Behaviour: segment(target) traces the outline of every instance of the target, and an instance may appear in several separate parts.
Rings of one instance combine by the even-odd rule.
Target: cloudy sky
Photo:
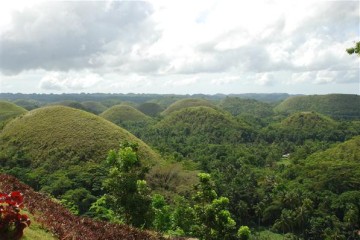
[[[114,93],[175,93],[182,94],[205,93],[239,93],[256,92],[263,93],[280,92],[310,94],[339,93],[360,94],[359,58],[347,54],[345,50],[360,40],[360,1],[318,1],[300,0],[296,1],[258,0],[245,1],[209,0],[191,0],[172,1],[168,0],[136,1],[13,1],[0,2],[0,92],[47,93],[107,92]]]

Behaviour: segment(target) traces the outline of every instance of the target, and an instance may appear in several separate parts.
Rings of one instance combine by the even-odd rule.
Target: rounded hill
[[[291,97],[285,100],[273,109],[277,112],[289,114],[296,112],[309,111],[313,111],[330,116],[336,119],[360,119],[360,95],[342,94],[330,94],[328,95],[322,95],[300,96]]]
[[[236,121],[231,115],[209,107],[190,107],[172,113],[167,116],[161,121],[151,128],[151,138],[148,140],[156,147],[165,151],[172,152],[176,151],[184,156],[189,156],[204,149],[210,144],[234,144],[247,141],[251,137],[251,132],[246,124]]]
[[[163,109],[159,104],[151,102],[147,102],[138,106],[137,109],[143,113],[149,116],[154,117],[160,114],[160,113]]]
[[[6,121],[10,119],[20,115],[27,112],[27,110],[21,107],[16,105],[16,104],[5,101],[0,101],[0,126]]]
[[[292,141],[296,143],[301,143],[307,139],[329,141],[344,141],[346,133],[342,131],[339,123],[328,117],[318,113],[314,112],[299,112],[291,115],[279,123],[273,124],[268,127],[264,130],[266,132],[267,138],[271,141],[283,141],[287,140]]]
[[[133,122],[146,121],[150,119],[150,117],[131,106],[125,105],[116,105],[112,107],[111,107],[102,113],[100,116],[118,125],[120,125],[125,122]]]
[[[79,102],[70,100],[65,100],[63,101],[57,102],[49,104],[49,106],[59,105],[61,106],[65,106],[73,108],[82,110],[86,111],[85,107]]]
[[[102,103],[94,101],[86,101],[81,103],[83,107],[84,107],[86,111],[96,114],[99,114],[103,112],[108,108],[102,104]]]
[[[216,109],[216,106],[215,106],[210,102],[206,100],[202,99],[182,99],[173,103],[166,109],[162,112],[162,115],[167,115],[176,111],[178,111],[185,108],[194,107],[200,107],[198,106],[209,107],[215,109]]]
[[[272,115],[273,111],[272,112],[272,107],[270,104],[262,102],[252,99],[244,99],[236,97],[227,97],[221,101],[219,105],[220,108],[231,113],[231,114],[235,116],[240,115],[252,115],[258,117],[267,117]]]
[[[31,160],[31,164],[35,167],[45,164],[49,164],[56,169],[63,165],[74,164],[84,161],[89,161],[100,162],[105,159],[107,154],[110,149],[117,149],[120,142],[125,140],[138,143],[140,156],[149,161],[153,162],[157,159],[157,155],[144,143],[127,131],[98,116],[84,111],[62,106],[50,106],[33,110],[22,116],[8,123],[0,134],[0,152],[11,154],[11,151],[22,154]]]

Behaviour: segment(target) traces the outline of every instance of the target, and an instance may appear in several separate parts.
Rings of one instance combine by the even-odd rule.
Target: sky
[[[267,93],[318,94],[337,93],[360,94],[360,58],[346,53],[345,49],[354,46],[360,39],[360,1],[260,0],[243,1],[235,0],[183,0],[179,1],[165,0],[141,1],[65,1],[13,0],[0,2],[0,92],[27,93],[160,93],[189,94],[202,93],[206,94]]]

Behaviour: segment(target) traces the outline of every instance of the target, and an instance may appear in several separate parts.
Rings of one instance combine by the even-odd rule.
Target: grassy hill
[[[235,116],[240,115],[252,115],[256,117],[267,117],[272,115],[273,114],[272,107],[270,104],[262,102],[252,99],[243,99],[236,97],[227,97],[221,101],[219,105],[220,108],[231,113],[231,114]]]
[[[18,99],[12,102],[19,106],[24,108],[29,111],[40,107],[42,104],[38,101],[30,99]]]
[[[332,117],[336,119],[360,119],[360,95],[340,94],[330,94],[328,95],[321,95],[301,96],[291,97],[285,100],[273,109],[279,113],[291,114],[295,112],[308,111],[315,111]]]
[[[146,102],[146,103],[141,104],[136,108],[140,111],[145,114],[149,116],[154,117],[160,114],[161,111],[163,111],[163,109],[159,104],[150,102]]]
[[[93,101],[86,101],[81,103],[85,110],[92,113],[97,114],[99,114],[103,112],[108,108],[99,102]]]
[[[153,127],[148,141],[163,151],[167,151],[171,152],[175,151],[185,156],[190,156],[195,153],[201,153],[210,144],[233,144],[243,142],[249,138],[250,132],[247,128],[247,125],[240,123],[234,119],[231,115],[209,107],[200,106],[202,107],[191,107],[176,111],[168,115]]]
[[[0,129],[4,122],[10,119],[20,115],[27,112],[27,110],[21,107],[16,105],[16,104],[4,101],[0,101]]]
[[[79,102],[70,100],[63,100],[65,101],[55,102],[48,105],[52,106],[57,105],[65,106],[73,108],[82,110],[86,111],[85,107]]]
[[[268,139],[279,142],[287,140],[296,143],[301,143],[307,139],[327,141],[344,141],[345,135],[345,131],[342,131],[340,124],[328,117],[318,113],[314,112],[299,112],[291,115],[283,120],[279,123],[272,124],[263,130],[266,134]]]
[[[215,108],[213,109],[217,108],[210,102],[206,100],[200,99],[181,99],[183,100],[179,100],[173,103],[160,114],[165,115],[167,115],[173,112],[178,111],[185,108],[202,106],[206,107]]]
[[[118,147],[120,141],[126,140],[139,143],[140,147],[140,155],[150,161],[154,162],[158,157],[147,145],[125,130],[111,123],[100,117],[80,110],[62,106],[51,106],[30,111],[22,117],[18,118],[7,124],[0,135],[0,151],[7,152],[13,150],[17,152],[21,151],[25,155],[32,160],[32,165],[39,166],[52,160],[56,161],[56,165],[61,165],[65,162],[74,161],[72,162],[91,161],[100,162],[105,158],[108,151]]]
[[[125,122],[134,122],[145,121],[150,120],[150,117],[131,106],[125,105],[116,105],[112,107],[111,107],[102,113],[100,116],[118,125],[120,125]]]

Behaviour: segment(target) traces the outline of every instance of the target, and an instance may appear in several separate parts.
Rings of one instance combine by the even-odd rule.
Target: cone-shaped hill
[[[120,125],[125,122],[138,122],[150,120],[151,118],[138,110],[131,106],[125,105],[116,105],[111,107],[101,114],[99,115],[102,117],[118,125]]]
[[[266,130],[267,133],[271,140],[276,140],[280,141],[284,140],[288,140],[300,143],[301,142],[307,139],[313,139],[331,141],[344,141],[344,132],[339,131],[339,124],[335,121],[328,117],[315,112],[299,112],[291,115],[285,119],[280,123],[270,125]]]
[[[50,106],[59,105],[61,106],[65,106],[77,109],[84,110],[86,111],[86,109],[80,102],[69,100],[64,100],[64,101],[52,103],[48,105]]]
[[[360,119],[360,95],[340,94],[330,94],[328,95],[323,95],[301,96],[291,97],[285,100],[273,109],[275,111],[281,113],[291,113],[305,111],[313,111],[330,116],[336,119]]]
[[[167,148],[170,152],[175,151],[180,152],[183,156],[190,155],[194,152],[202,150],[210,144],[233,144],[249,140],[251,132],[246,125],[235,120],[231,115],[209,107],[192,107],[176,111],[168,115],[161,121],[152,128],[152,136],[149,140],[155,146],[159,148]]]
[[[27,112],[27,110],[21,107],[16,105],[16,104],[4,101],[0,101],[0,128],[5,121],[17,116],[18,116],[26,112]]]
[[[22,116],[8,123],[0,134],[0,151],[11,154],[11,150],[18,154],[20,152],[30,158],[34,167],[40,166],[46,162],[53,165],[54,170],[61,167],[61,165],[73,164],[83,161],[92,161],[99,162],[104,160],[109,150],[118,148],[120,142],[125,140],[138,143],[140,157],[154,163],[158,157],[147,145],[127,131],[102,118],[87,112],[63,106],[50,106],[33,110]]]
[[[99,114],[103,112],[108,108],[102,104],[102,103],[94,101],[86,101],[81,103],[83,107],[84,107],[86,111],[96,114]]]
[[[214,105],[210,102],[206,100],[202,99],[182,99],[177,101],[172,104],[160,114],[165,115],[167,115],[173,112],[178,111],[185,108],[202,106],[216,109],[216,106]]]
[[[40,107],[42,105],[41,102],[31,99],[18,99],[14,101],[15,104],[19,106],[24,108],[29,111]]]
[[[244,99],[236,97],[225,97],[227,98],[223,99],[219,105],[220,108],[231,113],[231,114],[235,116],[240,115],[252,115],[258,117],[268,117],[268,116],[272,115],[273,111],[272,112],[272,107],[270,104],[262,102],[252,99]]]
[[[138,106],[137,109],[143,113],[149,116],[154,117],[160,114],[160,113],[163,109],[159,104],[151,102],[147,102]]]

